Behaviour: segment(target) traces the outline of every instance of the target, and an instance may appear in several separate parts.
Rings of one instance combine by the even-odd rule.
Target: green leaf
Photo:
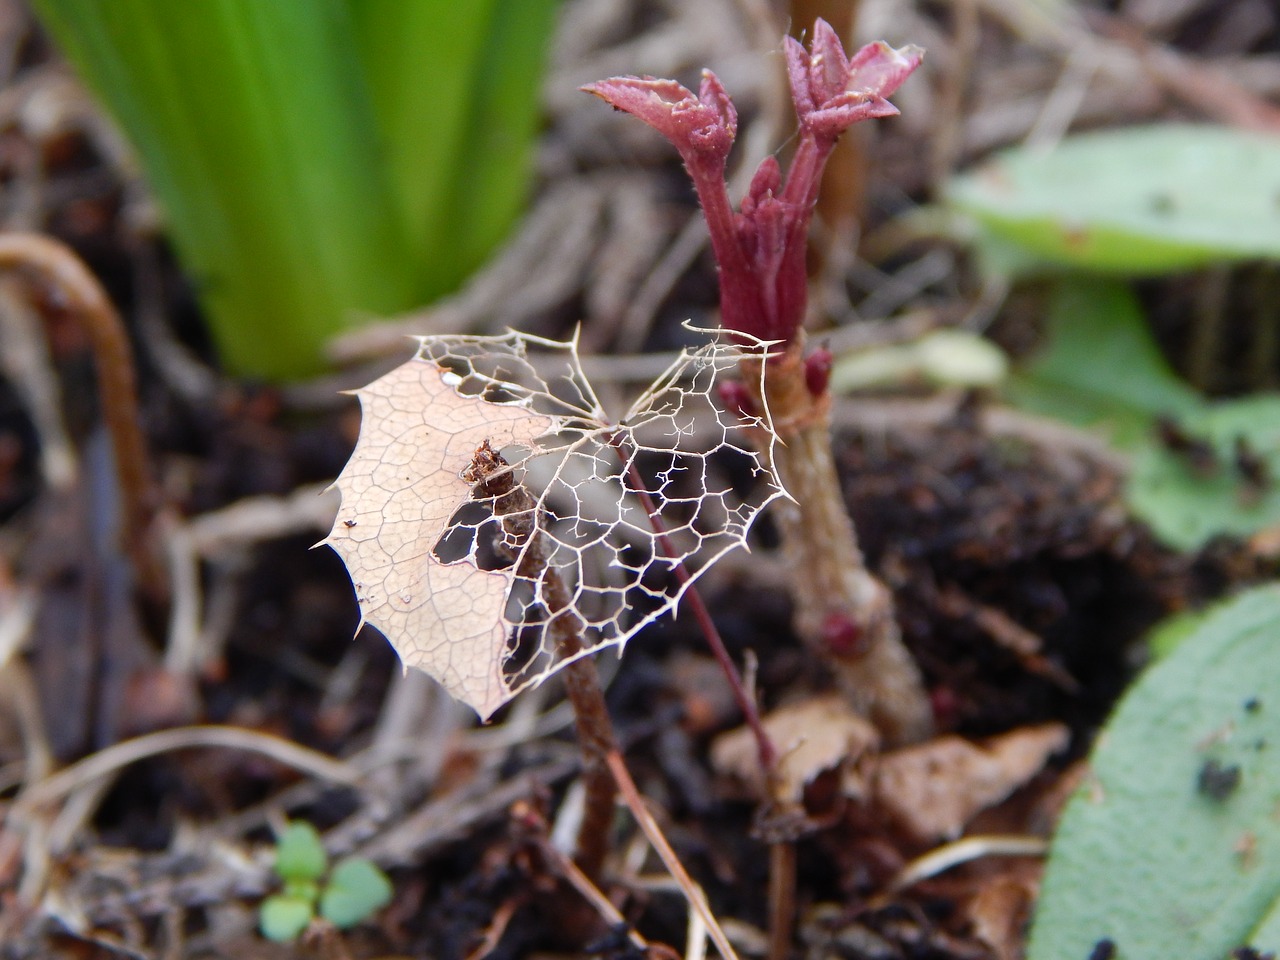
[[[312,904],[316,903],[320,894],[320,888],[317,880],[307,879],[286,879],[282,893],[287,898],[305,901]]]
[[[43,24],[135,145],[188,276],[194,280],[223,361],[236,372],[275,379],[303,377],[323,370],[323,342],[366,316],[403,312],[454,290],[503,238],[524,205],[539,117],[539,82],[558,4],[553,0],[413,0],[202,0],[196,3],[150,0],[33,0]]]
[[[836,358],[829,385],[833,393],[920,381],[939,386],[990,387],[1002,383],[1008,372],[1008,358],[995,344],[976,334],[956,329],[940,329],[928,333],[917,340],[906,343],[883,345],[845,353]]]
[[[1208,470],[1193,468],[1184,457],[1150,437],[1136,452],[1126,495],[1135,514],[1169,545],[1186,550],[1197,549],[1217,534],[1247,536],[1280,522],[1280,487],[1274,480],[1280,476],[1280,395],[1257,395],[1239,400],[1214,403],[1185,413],[1179,427],[1187,436],[1206,443],[1216,455]],[[1256,483],[1243,474],[1237,462],[1238,444],[1262,465],[1262,483]]]
[[[1280,948],[1280,897],[1277,897],[1270,909],[1250,934],[1248,940],[1249,944],[1272,955]]]
[[[485,47],[473,91],[472,112],[462,159],[455,169],[452,202],[435,228],[448,231],[447,249],[456,244],[457,267],[464,275],[472,272],[507,234],[519,211],[524,207],[530,189],[533,153],[542,119],[538,110],[540,86],[559,4],[558,0],[496,0],[489,42]]]
[[[1171,371],[1149,333],[1140,306],[1125,282],[1105,279],[1065,279],[1055,284],[1046,319],[1046,346],[1011,384],[1010,397],[1022,407],[1083,426],[1098,426],[1106,429],[1113,442],[1124,448],[1149,437],[1153,416],[1178,415],[1197,407],[1198,395]]]
[[[491,34],[494,0],[470,0],[462,4],[445,0],[344,0],[350,15],[379,130],[385,164],[405,212],[412,242],[418,247],[439,247],[442,209],[460,172],[465,172],[469,158],[462,152],[469,125],[483,120],[471,110],[475,87],[484,80],[478,69]],[[445,235],[457,229],[457,223],[449,223]]]
[[[314,916],[312,902],[283,896],[272,896],[263,901],[259,910],[259,926],[264,936],[276,942],[289,942],[294,940],[307,928]]]
[[[429,298],[448,292],[484,261],[508,232],[526,202],[540,117],[540,85],[560,0],[470,0],[465,4],[442,0],[345,0],[352,16],[392,181],[402,198],[414,245],[422,251],[423,281]]]
[[[1218,126],[1171,124],[1118,129],[1069,137],[1050,152],[1024,146],[1011,149],[949,183],[946,194],[949,205],[974,219],[1000,245],[1013,245],[1049,264],[1124,274],[1154,274],[1185,270],[1224,260],[1280,257],[1280,138]],[[1004,259],[1006,265],[1025,270],[1026,264]]]
[[[1030,941],[1028,960],[1083,960],[1103,938],[1113,941],[1122,960],[1219,960],[1243,944],[1269,951],[1280,949],[1277,898],[1280,894],[1280,767],[1274,756],[1280,742],[1280,588],[1269,586],[1252,590],[1214,609],[1196,631],[1137,681],[1109,721],[1090,760],[1091,774],[1067,807],[1053,844]]]
[[[1240,400],[1208,403],[1172,372],[1149,334],[1139,304],[1123,281],[1095,278],[1057,281],[1046,316],[1046,346],[1010,383],[1009,396],[1018,406],[1082,426],[1103,428],[1114,446],[1132,454],[1132,467],[1125,492],[1130,507],[1167,545],[1186,550],[1198,549],[1217,534],[1247,536],[1280,521],[1280,486],[1273,482],[1280,474],[1280,396],[1260,395]],[[1204,443],[1214,456],[1208,471],[1189,463],[1185,453],[1167,448],[1154,424],[1159,417],[1170,417],[1186,437]],[[1262,483],[1252,482],[1238,467],[1237,444],[1261,464]]]
[[[101,96],[136,148],[188,273],[196,283],[224,361],[239,372],[282,378],[311,374],[322,368],[321,345],[326,338],[348,327],[357,312],[390,313],[416,305],[416,256],[397,197],[383,170],[375,120],[351,35],[353,28],[341,0],[202,0],[197,4],[155,0],[35,0],[35,10],[88,84]]]
[[[362,858],[351,858],[338,863],[320,900],[320,912],[323,917],[341,929],[353,926],[367,919],[392,900],[393,887],[384,873],[370,861]]]
[[[286,830],[277,841],[275,871],[286,881],[300,882],[317,882],[326,870],[327,858],[323,843],[315,827],[305,821],[294,821],[289,824]]]
[[[1183,641],[1192,636],[1199,630],[1210,613],[1204,610],[1185,610],[1178,613],[1168,616],[1149,631],[1145,638],[1147,652],[1153,660],[1159,660],[1171,654]]]

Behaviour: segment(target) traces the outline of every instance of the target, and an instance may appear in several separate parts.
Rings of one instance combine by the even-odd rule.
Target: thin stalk
[[[756,742],[758,759],[770,796],[777,800],[778,786],[776,748],[763,725],[755,699],[747,689],[699,592],[683,562],[675,562],[673,569],[685,592],[685,597],[714,656],[728,680],[732,694]],[[769,924],[770,960],[783,960],[788,953],[794,921],[796,868],[794,844],[789,840],[770,842],[769,899]],[[663,553],[672,561],[678,556],[643,477],[631,457],[624,455],[621,438],[616,435],[610,441],[627,467],[629,485],[641,502]]]
[[[770,858],[768,897],[769,925],[769,960],[785,960],[790,951],[795,918],[796,864],[796,852],[794,840],[779,840],[769,844]]]
[[[633,459],[625,454],[620,437],[615,434],[609,441],[626,467],[631,488],[637,495],[655,533],[658,544],[666,557],[674,562],[673,571],[685,592],[684,596],[714,656],[728,680],[732,694],[756,742],[760,766],[768,781],[772,780],[777,760],[776,750],[763,726],[755,699],[748,690],[687,568],[677,559],[679,555],[669,538],[668,533],[645,481],[636,467]]]
[[[646,806],[643,798],[627,770],[620,753],[614,751],[607,757],[607,762],[623,798],[643,832],[684,894],[689,905],[700,917],[706,926],[708,933],[724,960],[737,960],[737,956],[723,929],[711,911],[703,891],[691,878]]]
[[[641,956],[648,956],[650,945],[634,928],[608,897],[585,875],[581,869],[552,843],[548,835],[548,825],[530,804],[523,804],[513,811],[519,819],[524,820],[532,829],[533,839],[542,855],[555,871],[560,874],[587,904],[591,906],[612,929],[625,930],[628,941],[639,951]]]
[[[512,559],[520,557],[516,576],[539,584],[551,618],[547,626],[558,660],[571,660],[563,668],[565,689],[576,718],[576,730],[583,761],[582,773],[585,795],[583,820],[579,828],[574,859],[581,871],[594,882],[599,878],[607,852],[616,794],[613,778],[606,760],[618,747],[594,660],[579,655],[585,650],[581,635],[582,623],[572,609],[572,596],[558,572],[549,562],[549,554],[535,524],[537,502],[517,479],[506,461],[485,442],[478,450],[464,478],[476,484],[473,497],[490,505],[495,516],[501,517],[504,535],[498,549]]]
[[[618,749],[594,659],[580,657],[564,667],[564,681],[567,695],[575,714],[578,739],[583,756],[584,812],[577,839],[574,860],[585,875],[594,882],[598,881],[608,849],[616,795],[615,787],[606,762],[609,753]],[[580,653],[583,649],[577,629],[561,628],[556,631],[558,638],[557,654],[563,658]],[[543,585],[559,584],[558,594],[568,597],[562,579],[551,569]],[[560,617],[554,623],[567,624],[568,618]]]
[[[0,270],[20,270],[53,291],[84,330],[94,358],[101,416],[110,436],[121,505],[119,536],[122,549],[131,558],[139,586],[147,596],[159,600],[168,596],[168,582],[161,564],[148,548],[148,536],[158,508],[158,493],[154,486],[146,444],[141,431],[135,369],[129,341],[122,320],[96,278],[72,250],[60,242],[38,234],[0,233]]]
[[[777,503],[775,510],[795,604],[793,620],[797,635],[832,667],[842,688],[862,712],[868,715],[891,743],[915,742],[930,735],[933,715],[918,668],[903,644],[890,590],[868,571],[840,490],[830,439],[830,395],[825,391],[815,395],[805,380],[803,338],[797,338],[783,355],[769,362],[760,403],[769,410],[779,439],[772,452],[779,479],[794,499]],[[746,384],[761,384],[757,360],[743,360]]]

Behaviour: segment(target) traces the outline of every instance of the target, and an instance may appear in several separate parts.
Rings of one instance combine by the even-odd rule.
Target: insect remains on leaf
[[[476,449],[470,464],[463,473],[463,478],[474,485],[484,482],[495,472],[505,467],[509,466],[499,453],[493,449],[487,437]]]
[[[609,420],[582,372],[575,345],[514,333],[499,337],[424,337],[415,358],[356,393],[362,405],[362,426],[354,453],[336,483],[342,494],[342,517],[325,540],[343,559],[354,582],[362,584],[361,615],[388,637],[406,665],[423,669],[486,719],[521,689],[537,684],[572,660],[608,646],[620,647],[646,624],[674,609],[686,588],[670,576],[676,563],[685,563],[695,578],[723,554],[743,544],[753,517],[783,491],[768,467],[772,434],[767,417],[722,412],[715,401],[719,375],[736,369],[744,348],[717,344],[682,354],[616,423]],[[638,477],[647,477],[656,515],[676,553],[666,556],[642,498]],[[566,656],[555,636],[568,623],[581,628],[582,648]]]

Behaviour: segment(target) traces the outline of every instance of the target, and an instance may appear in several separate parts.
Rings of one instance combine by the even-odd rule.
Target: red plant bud
[[[721,402],[725,410],[744,420],[754,419],[758,417],[755,399],[742,381],[731,380],[721,382],[718,387]]]
[[[697,95],[675,81],[648,77],[616,77],[583,86],[582,90],[600,97],[616,109],[630,113],[647,123],[675,145],[695,179],[700,175],[720,176],[736,134],[737,115],[730,99],[715,74],[706,69]]]
[[[951,687],[944,685],[939,685],[929,692],[930,703],[936,724],[942,728],[949,728],[955,725],[960,716],[961,708],[961,700]]]
[[[838,137],[855,122],[898,113],[887,100],[919,64],[923,52],[914,46],[896,50],[882,43],[869,44],[848,58],[834,30],[821,18],[816,22],[809,48],[789,37],[784,44],[789,81],[801,128],[798,145],[785,181],[777,161],[770,156],[762,163],[738,212],[733,209],[724,179],[727,157],[737,133],[737,113],[717,76],[706,70],[697,94],[672,80],[616,76],[581,88],[644,121],[675,144],[693,180],[706,218],[719,273],[721,292],[721,325],[727,330],[772,343],[790,343],[801,329],[807,298],[805,259],[808,229],[825,164]],[[815,396],[825,390],[825,381],[814,389]]]
[[[802,126],[817,135],[832,141],[851,125],[862,120],[895,115],[898,111],[885,99],[895,92],[920,63],[924,52],[913,45],[898,51],[881,42],[866,45],[847,59],[836,32],[821,18],[816,23],[809,51],[795,38],[786,38],[784,44],[793,101]]]
[[[806,386],[812,396],[817,397],[823,396],[827,391],[833,364],[833,356],[830,350],[824,346],[813,351],[804,361],[804,376]]]
[[[822,627],[822,640],[829,651],[839,657],[851,657],[865,652],[867,648],[867,640],[861,627],[851,616],[844,612],[833,611],[825,617]]]

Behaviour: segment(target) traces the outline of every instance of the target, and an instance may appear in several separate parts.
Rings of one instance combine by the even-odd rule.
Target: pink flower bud
[[[833,364],[833,355],[827,347],[823,346],[816,349],[804,359],[804,377],[806,386],[812,396],[820,397],[827,392]]]
[[[818,19],[809,51],[793,38],[786,38],[784,46],[793,101],[802,127],[831,142],[854,123],[865,119],[895,115],[899,111],[885,99],[893,94],[921,62],[923,51],[915,45],[896,50],[881,41],[866,45],[850,59],[846,57],[837,35],[826,21]]]
[[[867,639],[860,625],[849,614],[833,611],[827,615],[823,622],[821,635],[824,644],[831,653],[839,657],[853,657],[865,652],[867,648]]]
[[[718,78],[710,70],[705,70],[698,96],[676,81],[642,77],[616,77],[583,86],[581,90],[594,94],[618,109],[632,114],[648,124],[672,142],[690,168],[723,170],[724,164],[736,136],[737,122],[736,110]]]
[[[809,50],[790,37],[785,42],[788,76],[800,124],[799,145],[784,184],[778,162],[770,156],[758,168],[739,212],[734,212],[724,180],[728,153],[736,136],[737,113],[717,76],[706,69],[697,95],[673,80],[616,76],[581,88],[642,119],[674,144],[692,178],[707,222],[719,270],[722,326],[763,341],[788,343],[797,335],[804,317],[807,298],[806,251],[808,229],[824,165],[839,135],[856,121],[898,113],[887,99],[920,63],[922,51],[912,46],[897,52],[881,42],[865,46],[849,59],[829,23],[817,20]]]

